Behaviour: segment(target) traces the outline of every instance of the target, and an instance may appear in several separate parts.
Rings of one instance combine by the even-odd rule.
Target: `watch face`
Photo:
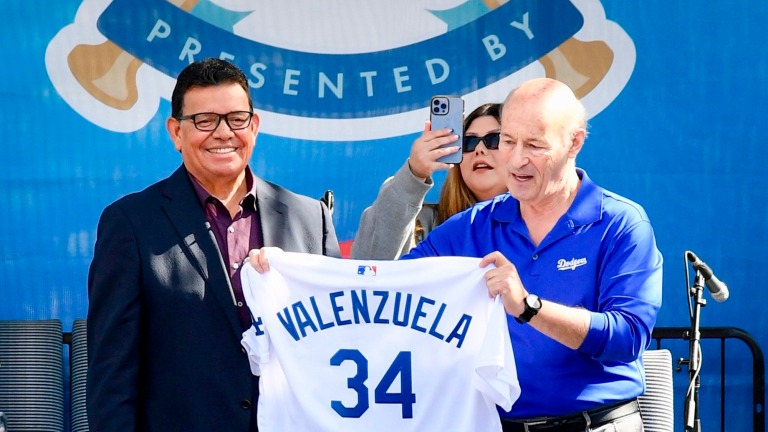
[[[541,309],[541,301],[538,296],[537,296],[533,294],[529,294],[525,299],[526,304],[532,309],[537,310]]]

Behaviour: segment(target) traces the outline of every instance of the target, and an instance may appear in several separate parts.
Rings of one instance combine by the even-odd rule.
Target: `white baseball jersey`
[[[253,316],[254,325],[244,333],[242,344],[246,348],[253,373],[261,376],[258,406],[259,431],[501,431],[496,404],[508,411],[520,393],[504,308],[499,300],[489,299],[483,270],[477,258],[443,257],[403,261],[375,261],[343,260],[314,255],[283,252],[269,256],[270,271],[260,275],[248,264],[241,273],[245,298]]]

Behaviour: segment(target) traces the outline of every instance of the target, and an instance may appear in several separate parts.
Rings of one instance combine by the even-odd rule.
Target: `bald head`
[[[537,78],[525,82],[511,92],[506,99],[503,109],[503,113],[512,113],[517,108],[528,111],[533,110],[538,112],[553,126],[559,127],[561,132],[571,134],[576,130],[586,128],[586,111],[583,105],[568,86],[561,82],[550,78]]]
[[[501,125],[501,137],[498,156],[506,166],[505,181],[511,194],[522,204],[551,208],[566,200],[578,187],[579,181],[575,167],[575,160],[583,145],[586,134],[585,110],[570,88],[558,81],[546,78],[527,81],[510,93],[503,106]]]

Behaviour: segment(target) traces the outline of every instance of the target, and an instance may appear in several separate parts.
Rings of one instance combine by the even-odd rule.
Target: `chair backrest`
[[[70,354],[71,416],[71,432],[89,432],[89,428],[86,410],[86,398],[87,356],[86,319],[76,319],[73,324]]]
[[[638,398],[645,432],[672,432],[674,427],[674,399],[673,392],[672,359],[670,351],[665,349],[659,350],[649,350],[644,352],[642,357],[645,369],[646,383],[646,392]]]
[[[62,324],[58,319],[45,321],[0,321],[0,409],[7,417],[9,432],[62,432],[64,428],[63,351],[62,342]]]

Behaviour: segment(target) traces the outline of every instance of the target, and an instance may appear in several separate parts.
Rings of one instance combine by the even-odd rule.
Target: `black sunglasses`
[[[473,152],[481,141],[483,142],[485,147],[489,150],[493,150],[498,149],[500,140],[500,132],[491,132],[484,136],[464,136],[463,143],[463,152]]]

